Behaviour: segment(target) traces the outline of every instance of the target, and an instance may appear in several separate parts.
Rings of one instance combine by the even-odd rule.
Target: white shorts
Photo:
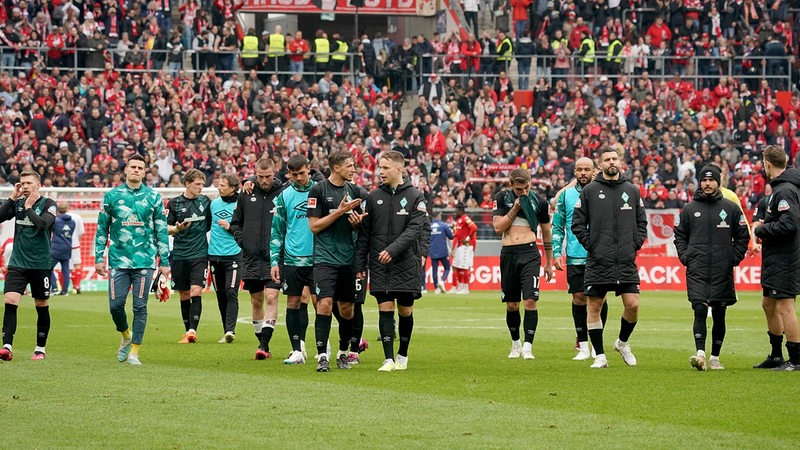
[[[81,252],[79,247],[72,249],[72,253],[71,255],[70,262],[72,266],[77,266],[81,265],[82,261],[81,256]]]
[[[464,269],[469,269],[473,266],[474,256],[474,250],[472,246],[463,245],[456,248],[453,254],[452,266],[455,268]]]

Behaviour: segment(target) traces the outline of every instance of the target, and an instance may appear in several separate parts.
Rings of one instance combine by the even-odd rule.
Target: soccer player
[[[765,170],[773,192],[768,202],[763,223],[754,224],[754,233],[762,247],[762,273],[761,282],[763,289],[762,307],[766,316],[769,338],[772,350],[765,360],[753,368],[767,368],[779,371],[791,371],[800,370],[800,329],[795,309],[795,298],[800,292],[800,232],[797,227],[800,222],[800,171],[792,167],[787,168],[787,157],[781,146],[771,145],[765,148],[763,152]],[[781,345],[785,334],[789,361],[784,361]]]
[[[235,339],[235,329],[239,311],[238,295],[241,278],[241,250],[230,231],[230,222],[238,197],[239,178],[232,174],[225,173],[220,175],[218,186],[219,196],[211,202],[210,208],[212,220],[209,242],[209,259],[212,277],[223,327],[224,334],[218,343],[232,343]]]
[[[571,229],[574,207],[583,188],[592,181],[594,174],[594,163],[591,159],[584,157],[576,160],[574,172],[576,183],[557,194],[556,208],[553,217],[552,229],[553,241],[553,255],[556,270],[564,271],[565,267],[562,257],[562,251],[566,251],[566,271],[568,291],[572,296],[572,315],[577,337],[579,349],[573,360],[579,361],[588,360],[592,356],[589,347],[587,327],[587,300],[583,290],[585,268],[587,253],[578,241]],[[601,312],[601,320],[605,324],[608,308],[604,301]]]
[[[429,239],[425,230],[429,225],[427,210],[422,194],[408,181],[403,179],[405,161],[402,153],[395,151],[385,151],[379,159],[380,185],[369,194],[360,228],[354,265],[359,280],[365,281],[369,270],[370,293],[377,299],[379,312],[379,328],[385,359],[379,371],[407,370],[408,349],[413,329],[413,302],[421,296],[421,257],[427,254]],[[398,309],[398,328],[400,340],[396,363],[394,357],[394,319],[395,301]]]
[[[206,235],[211,226],[210,199],[202,193],[206,177],[204,173],[197,169],[189,169],[184,176],[185,190],[183,194],[169,200],[167,207],[167,219],[169,235],[173,236],[172,263],[172,288],[179,292],[181,313],[186,332],[178,342],[182,344],[195,343],[197,339],[196,334],[202,311],[202,296],[208,269],[208,243]]]
[[[638,320],[639,278],[635,258],[647,235],[647,220],[643,202],[640,197],[638,187],[621,178],[619,156],[616,150],[606,149],[601,153],[600,172],[593,182],[584,187],[574,207],[571,229],[580,243],[588,252],[584,281],[584,293],[588,298],[587,321],[588,334],[596,354],[592,368],[607,368],[608,364],[603,345],[603,323],[600,314],[606,293],[612,290],[621,297],[624,307],[619,336],[614,345],[614,349],[619,352],[627,365],[634,366],[638,363],[627,342]]]
[[[110,269],[109,290],[109,309],[117,330],[123,335],[117,354],[118,361],[140,366],[139,352],[146,326],[148,297],[158,257],[159,270],[166,277],[170,274],[168,232],[162,196],[142,183],[145,171],[145,158],[135,153],[128,160],[124,170],[126,182],[106,193],[97,221],[97,231],[95,237],[95,270],[100,277],[108,274],[103,256],[105,250],[110,241],[108,252],[108,265]],[[128,291],[132,291],[133,301],[133,325],[129,327],[125,308]]]
[[[243,192],[239,195],[230,225],[230,229],[237,243],[242,250],[242,277],[245,289],[250,293],[252,309],[252,320],[255,334],[260,343],[254,359],[263,360],[271,357],[269,346],[277,317],[277,304],[280,285],[271,279],[269,249],[274,200],[282,188],[282,184],[275,178],[275,164],[269,157],[263,157],[256,162],[256,182],[250,194]]]
[[[509,175],[510,189],[503,190],[495,196],[493,208],[493,226],[496,233],[502,236],[500,261],[501,275],[501,299],[506,305],[506,321],[512,341],[512,346],[508,358],[517,358],[521,356],[527,360],[533,360],[532,347],[538,323],[538,307],[541,265],[541,258],[537,246],[537,229],[541,228],[545,259],[544,273],[547,281],[552,280],[553,272],[552,237],[548,203],[531,190],[531,175],[526,169],[515,169]],[[522,300],[525,312],[523,321],[519,316],[520,300]],[[524,331],[524,345],[520,341],[520,327],[521,323]]]
[[[45,348],[51,324],[48,300],[50,296],[51,255],[50,251],[52,228],[56,217],[57,207],[55,201],[39,194],[40,182],[39,174],[31,170],[23,170],[20,175],[20,181],[16,183],[10,197],[0,207],[0,223],[15,218],[14,241],[4,287],[4,315],[2,329],[3,346],[0,350],[0,360],[11,361],[13,357],[13,341],[17,326],[17,310],[22,296],[29,283],[37,314],[37,333],[36,344],[32,360],[44,360],[46,353]]]
[[[696,353],[689,358],[690,365],[700,371],[724,369],[719,359],[726,331],[725,317],[727,307],[736,303],[737,299],[735,289],[733,268],[741,262],[747,252],[750,235],[749,228],[739,205],[725,198],[719,188],[721,177],[720,169],[712,165],[708,165],[700,171],[700,188],[695,192],[693,201],[686,205],[680,214],[680,221],[675,227],[675,244],[680,261],[687,267],[686,278],[688,297],[694,312],[693,332],[695,341]],[[707,364],[705,351],[707,331],[707,317],[710,307],[713,320],[711,356]]]
[[[50,285],[51,293],[55,295],[68,295],[70,278],[70,261],[72,254],[72,243],[76,227],[76,223],[69,214],[66,213],[68,209],[66,202],[59,202],[57,205],[58,214],[53,227],[53,231],[51,239],[51,246],[52,270],[56,265],[60,265],[61,271],[61,291],[57,291],[57,280],[54,270],[51,274]]]
[[[446,293],[444,282],[450,274],[451,267],[449,259],[448,244],[447,239],[452,240],[454,236],[450,227],[441,220],[441,211],[437,211],[433,213],[433,219],[430,226],[431,230],[430,252],[429,256],[431,260],[432,278],[435,294]],[[439,264],[443,265],[444,271],[440,280],[438,273]]]
[[[360,210],[362,202],[368,195],[364,189],[352,183],[355,170],[352,154],[346,151],[334,151],[328,157],[331,174],[325,181],[315,184],[308,193],[308,223],[314,235],[314,279],[317,296],[315,331],[318,353],[317,372],[328,372],[329,368],[325,347],[330,334],[332,314],[336,315],[339,323],[339,347],[336,359],[337,367],[346,369],[360,362],[357,347],[353,348],[353,343],[360,341],[363,324],[363,314],[357,301],[364,301],[362,281],[356,279],[353,267],[355,252],[355,236],[364,215]],[[357,336],[353,331],[355,321],[361,322],[357,327]],[[360,317],[355,319],[356,309]],[[352,351],[348,353],[348,344]]]
[[[459,294],[469,294],[469,289],[470,271],[473,265],[474,256],[477,240],[477,226],[466,214],[464,204],[459,203],[454,210],[457,217],[453,234],[453,259],[452,264],[456,286],[453,287],[452,293]]]
[[[293,155],[288,160],[287,167],[291,183],[276,196],[274,202],[275,206],[271,227],[270,254],[271,278],[274,283],[282,283],[283,291],[287,298],[286,325],[293,351],[283,363],[288,364],[305,364],[305,359],[301,343],[305,341],[305,329],[302,325],[301,314],[305,314],[307,323],[307,308],[301,312],[302,295],[305,288],[313,286],[313,234],[310,230],[306,212],[309,191],[315,183],[310,176],[310,164],[308,159],[301,155]],[[327,340],[321,344],[327,347]]]

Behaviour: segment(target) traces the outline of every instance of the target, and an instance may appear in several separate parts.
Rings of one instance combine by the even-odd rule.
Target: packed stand
[[[376,184],[376,155],[386,149],[400,150],[409,160],[409,177],[435,207],[452,207],[459,203],[488,210],[506,172],[519,165],[531,169],[537,189],[549,199],[572,178],[574,160],[608,145],[625,155],[625,175],[640,187],[649,208],[681,207],[697,186],[696,171],[707,163],[719,164],[727,184],[749,210],[762,195],[766,184],[759,153],[766,144],[782,144],[793,162],[800,147],[800,96],[793,94],[788,110],[777,105],[776,90],[795,89],[797,68],[780,55],[797,55],[798,14],[788,14],[786,1],[679,2],[595,1],[537,2],[514,0],[507,4],[513,32],[481,30],[480,35],[414,36],[396,43],[381,34],[354,39],[320,29],[308,40],[299,32],[240,30],[234,19],[241,2],[134,3],[46,2],[6,1],[0,11],[2,64],[0,79],[3,185],[11,185],[28,164],[42,175],[44,186],[105,187],[120,185],[123,163],[132,152],[142,154],[147,160],[146,185],[182,187],[181,177],[190,167],[203,170],[210,185],[222,172],[251,176],[258,157],[268,154],[282,167],[294,151],[307,155],[318,169],[326,170],[326,155],[335,148],[352,150],[359,170],[356,181],[368,189]],[[532,105],[516,106],[514,89],[533,91]],[[720,56],[716,64],[692,64],[698,55]],[[401,115],[404,101],[417,105],[409,118]]]

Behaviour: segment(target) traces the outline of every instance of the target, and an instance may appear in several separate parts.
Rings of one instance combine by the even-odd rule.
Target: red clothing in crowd
[[[475,248],[477,241],[477,226],[465,213],[462,216],[458,218],[455,224],[453,235],[453,250],[462,245],[469,245]]]

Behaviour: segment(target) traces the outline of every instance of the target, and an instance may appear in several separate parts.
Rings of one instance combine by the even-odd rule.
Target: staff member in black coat
[[[795,298],[800,292],[800,207],[800,171],[794,168],[786,168],[787,156],[781,147],[772,144],[763,150],[764,168],[769,179],[773,192],[768,201],[763,223],[754,223],[754,233],[758,243],[762,243],[762,275],[761,282],[763,290],[762,307],[766,315],[769,337],[772,348],[771,355],[753,368],[769,368],[782,371],[800,370],[800,329],[795,309]],[[781,345],[784,333],[787,340],[786,344],[789,360],[784,362]]]
[[[280,285],[272,280],[270,274],[270,256],[269,252],[274,199],[282,189],[282,183],[275,179],[275,164],[269,157],[263,157],[256,162],[256,182],[252,192],[240,194],[230,224],[230,230],[242,251],[242,280],[251,297],[253,328],[259,343],[254,359],[263,360],[271,357],[269,346],[277,316],[277,304]],[[264,306],[266,297],[266,313]]]
[[[647,235],[647,222],[645,210],[637,187],[620,176],[620,162],[618,153],[614,150],[607,149],[601,154],[600,175],[583,189],[574,208],[572,230],[580,243],[588,252],[584,283],[584,292],[588,299],[587,326],[589,337],[597,355],[591,368],[606,368],[608,365],[603,346],[603,325],[600,315],[605,295],[612,290],[622,298],[624,308],[619,335],[613,348],[621,354],[625,363],[630,366],[638,364],[627,342],[638,320],[639,282],[638,270],[635,259],[636,253],[642,246]]]
[[[681,211],[679,224],[675,228],[675,244],[680,262],[687,267],[686,278],[688,297],[694,311],[693,331],[697,353],[689,358],[691,366],[700,371],[725,369],[718,360],[726,331],[725,316],[727,307],[737,302],[736,297],[733,268],[739,264],[746,254],[750,238],[747,222],[739,206],[723,196],[719,189],[721,177],[720,169],[709,164],[700,171],[700,188],[695,192],[694,199]],[[707,333],[706,322],[710,306],[713,320],[711,358],[706,366],[705,345]]]
[[[379,161],[379,169],[382,182],[369,196],[365,206],[366,215],[362,220],[356,248],[355,269],[360,280],[367,280],[365,271],[369,270],[370,292],[377,300],[379,309],[379,329],[386,359],[378,371],[406,370],[407,366],[408,347],[413,328],[413,305],[415,300],[421,297],[421,257],[427,256],[429,240],[425,229],[429,230],[429,220],[423,196],[410,182],[402,180],[405,161],[403,155],[396,151],[385,151]],[[395,362],[393,347],[394,337],[394,318],[395,300],[397,304],[399,316],[398,325],[400,343]]]

